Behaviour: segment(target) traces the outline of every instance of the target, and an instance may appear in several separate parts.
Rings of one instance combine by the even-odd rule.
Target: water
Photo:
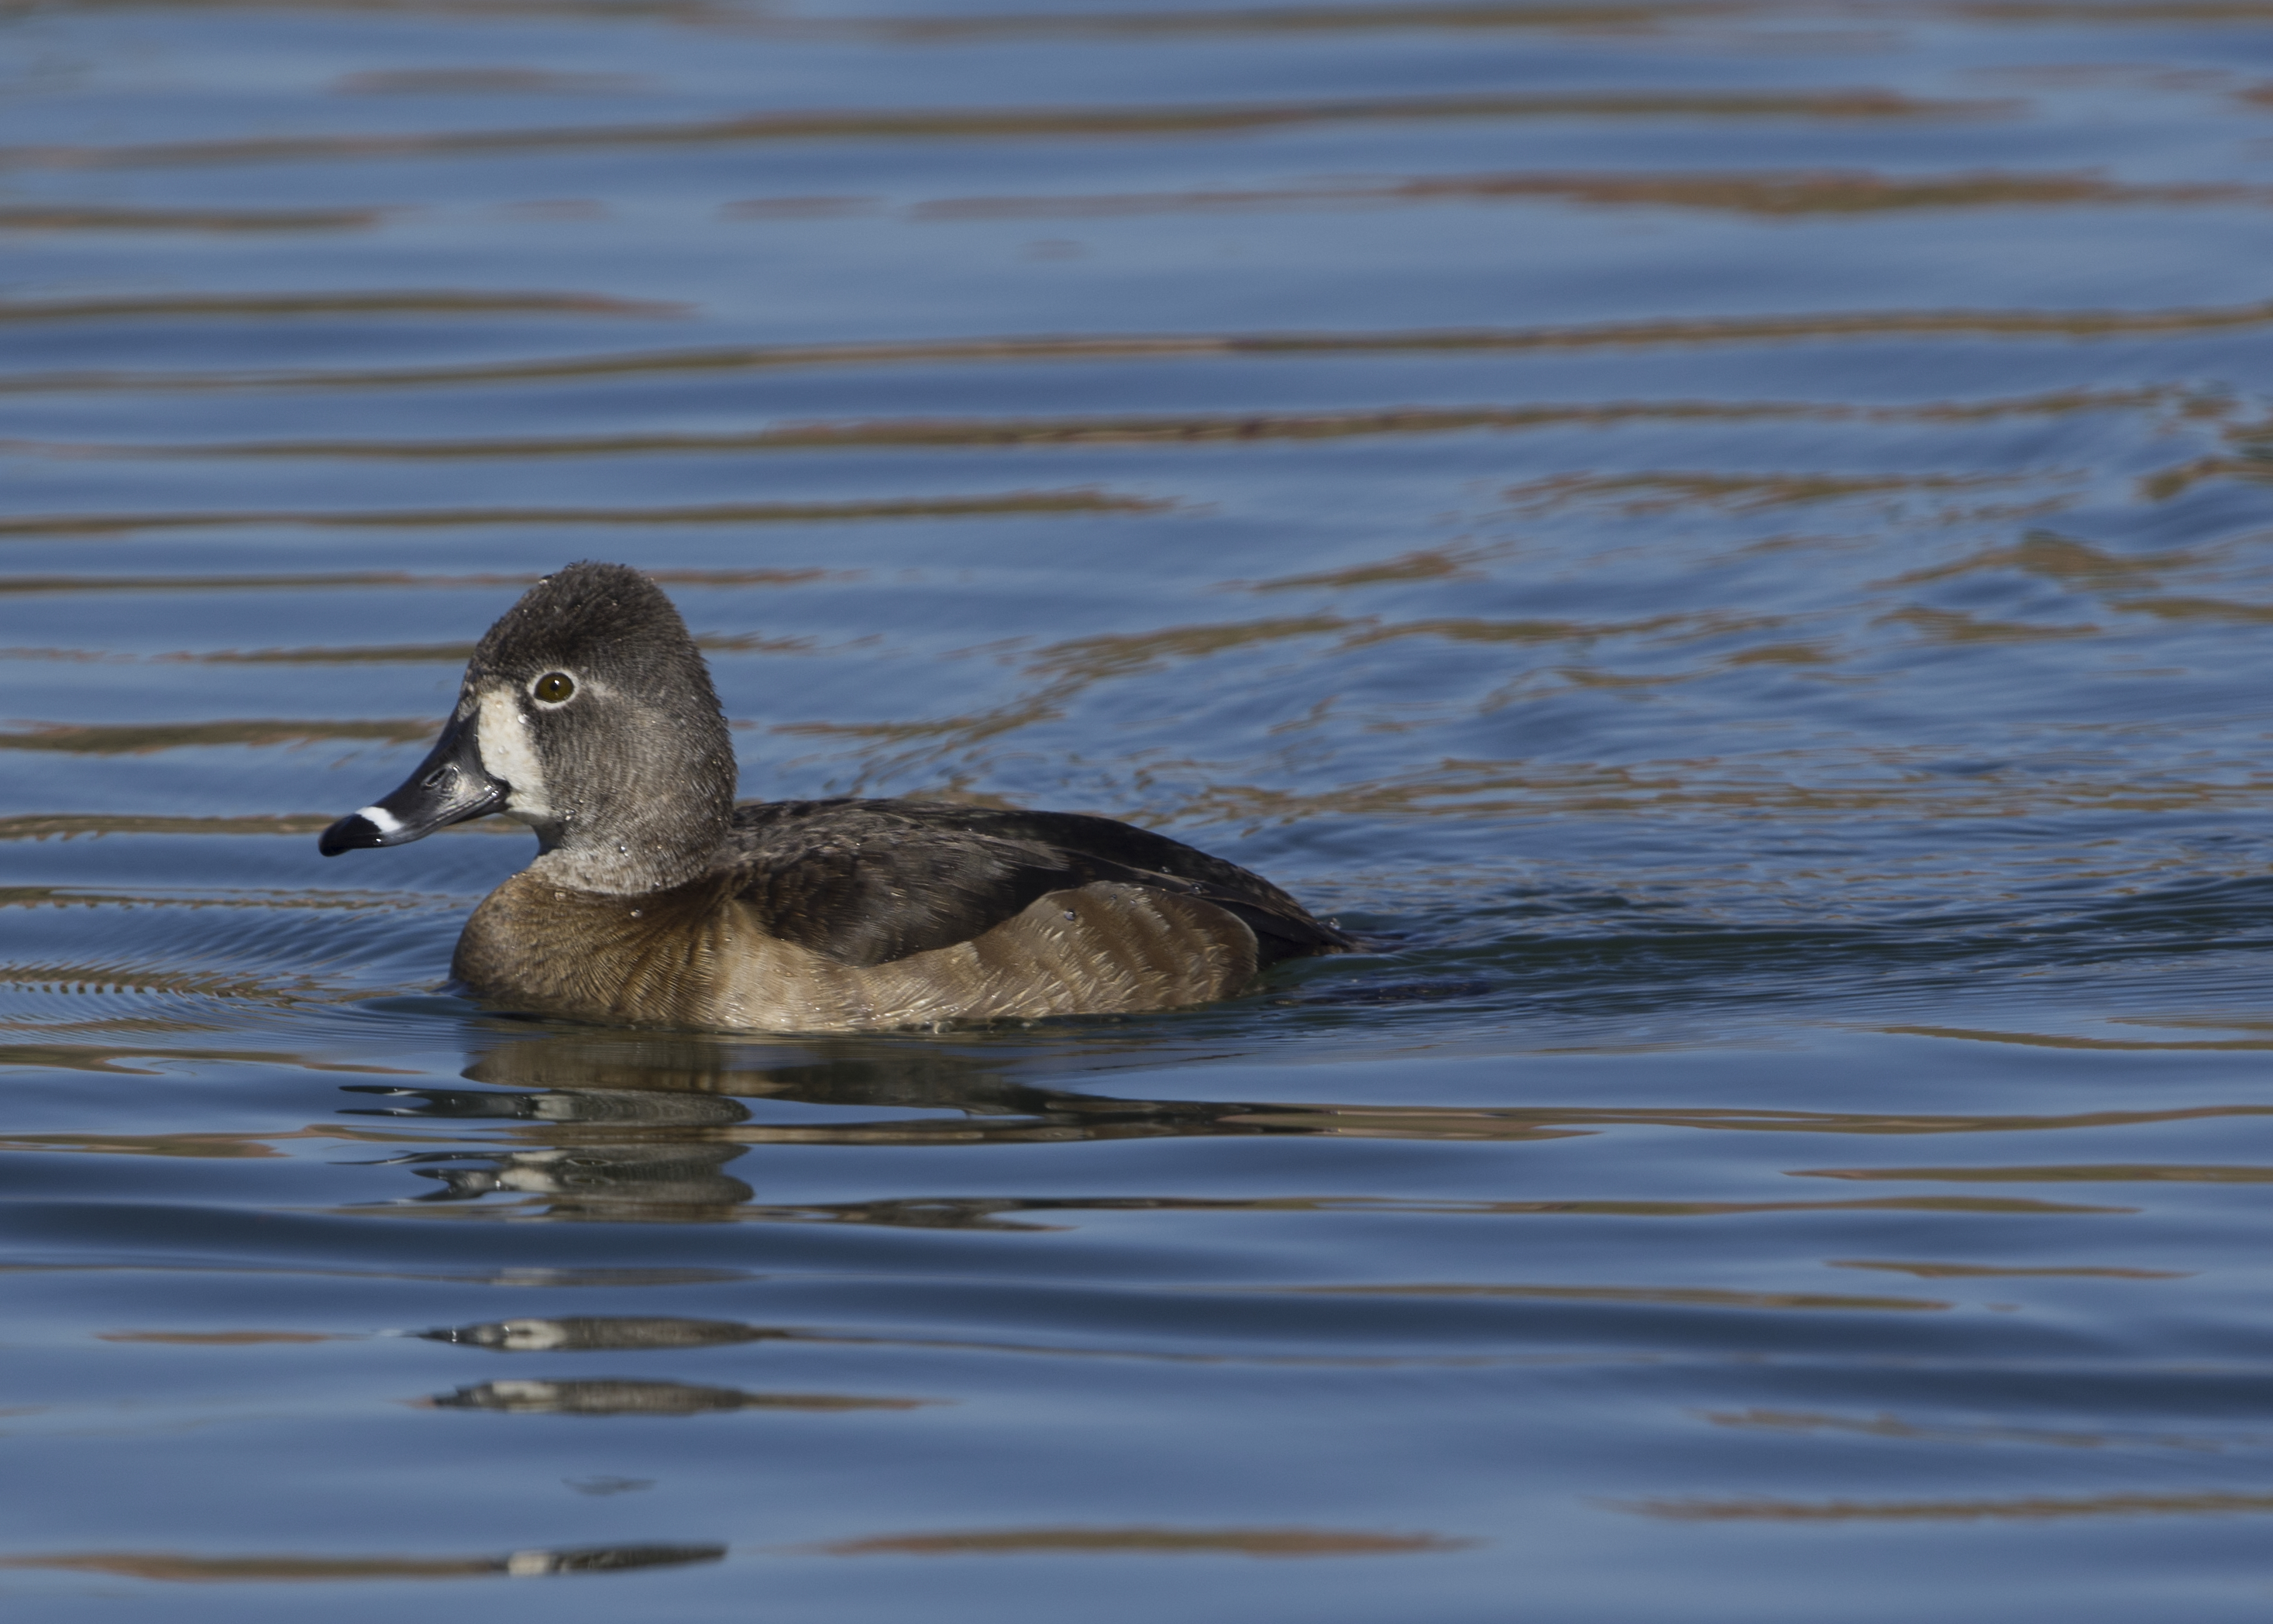
[[[50,3],[0,13],[0,748],[5,1526],[0,1584],[12,1618],[382,1619],[437,1605],[577,1619],[1489,1620],[2258,1618],[2273,1497],[2273,1352],[2261,1190],[2273,1177],[2273,843],[2263,814],[2273,716],[2273,306],[2262,267],[2273,176],[2273,6],[2253,4],[1381,5],[828,4]],[[438,990],[460,919],[530,847],[486,826],[326,862],[314,831],[398,780],[437,727],[471,641],[536,574],[586,555],[654,571],[707,643],[754,794],[927,793],[1128,816],[1251,864],[1375,942],[1215,1007],[1148,1017],[829,1041],[609,1031],[514,1019]]]

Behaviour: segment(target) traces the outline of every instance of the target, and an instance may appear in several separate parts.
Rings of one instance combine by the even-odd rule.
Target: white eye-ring
[[[577,691],[577,684],[566,673],[553,671],[538,676],[529,684],[529,692],[537,703],[547,709],[556,709],[570,701]]]

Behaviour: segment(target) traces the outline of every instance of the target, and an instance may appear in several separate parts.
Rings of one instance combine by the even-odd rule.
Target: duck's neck
[[[556,798],[538,814],[523,815],[508,807],[507,816],[522,816],[538,835],[541,853],[529,870],[559,887],[603,895],[634,896],[672,889],[713,870],[731,825],[734,783],[730,753],[722,759],[668,763],[670,771],[632,777],[620,784]]]
[[[683,843],[683,837],[656,838],[637,829],[626,829],[610,839],[577,839],[543,847],[528,871],[561,888],[605,895],[634,896],[671,889],[699,877],[712,866],[721,837],[714,836],[694,847]]]

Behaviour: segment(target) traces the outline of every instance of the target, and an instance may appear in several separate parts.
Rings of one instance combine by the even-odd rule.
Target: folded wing
[[[1244,921],[1257,936],[1261,962],[1351,947],[1342,932],[1315,919],[1289,896],[1257,875],[1165,837],[1113,820],[1078,814],[1014,811],[922,802],[836,800],[747,804],[736,808],[734,830],[746,880],[739,897],[760,912],[772,934],[849,966],[871,966],[980,936],[1049,892],[1102,882],[1146,886],[1211,902]]]

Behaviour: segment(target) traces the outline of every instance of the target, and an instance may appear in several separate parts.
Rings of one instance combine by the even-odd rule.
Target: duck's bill
[[[490,775],[481,764],[475,714],[448,723],[431,752],[401,786],[378,801],[334,823],[319,837],[319,852],[329,857],[352,849],[392,846],[414,841],[442,827],[503,809],[510,787]]]

